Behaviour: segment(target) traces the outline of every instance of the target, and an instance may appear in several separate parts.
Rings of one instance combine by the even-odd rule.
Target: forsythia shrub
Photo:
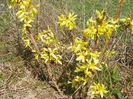
[[[34,6],[32,0],[11,0],[11,5],[13,5],[17,4],[18,6],[18,10],[16,14],[16,15],[20,21],[21,22],[23,22],[22,33],[22,39],[24,43],[24,44],[26,47],[30,47],[35,56],[36,59],[41,59],[46,63],[51,61],[55,61],[57,63],[62,64],[60,60],[61,60],[61,56],[60,55],[56,55],[58,54],[58,50],[56,41],[54,35],[54,34],[50,28],[48,26],[48,30],[44,30],[43,32],[38,33],[37,38],[39,39],[35,42],[32,42],[33,39],[29,37],[29,31],[30,33],[29,28],[33,27],[32,26],[32,22],[34,22],[35,16],[38,12],[37,7],[40,5]],[[40,43],[42,43],[41,47],[43,48],[38,49],[33,47],[32,45],[31,47],[31,42],[34,43],[42,42]]]
[[[101,12],[97,10],[96,12],[96,16],[95,17],[91,17],[86,23],[86,28],[82,30],[82,37],[75,37],[71,45],[70,46],[71,51],[76,55],[76,64],[74,72],[75,72],[75,76],[71,82],[72,86],[73,87],[77,88],[80,86],[84,86],[88,84],[89,86],[88,92],[87,92],[91,99],[98,96],[96,95],[100,95],[102,99],[104,95],[108,92],[106,88],[103,84],[94,81],[94,76],[95,78],[96,73],[102,71],[102,66],[107,63],[105,62],[103,57],[106,53],[111,52],[107,49],[108,45],[108,41],[109,42],[112,35],[112,33],[116,32],[119,28],[124,26],[132,31],[133,29],[133,21],[129,18],[125,18],[119,19],[107,17],[105,11],[101,11]],[[24,43],[25,47],[27,47],[31,48],[32,52],[33,52],[35,57],[37,60],[41,60],[46,64],[51,63],[49,62],[53,61],[58,64],[62,64],[61,59],[63,58],[62,57],[59,52],[61,49],[59,45],[61,41],[56,40],[55,36],[49,26],[48,29],[38,33],[36,36],[37,40],[31,33],[30,28],[32,28],[32,23],[34,22],[35,16],[38,13],[37,6],[34,5],[32,0],[11,0],[10,3],[10,8],[15,7],[17,4],[17,11],[16,15],[19,20],[23,23],[22,30],[22,39]],[[70,30],[74,29],[75,28],[76,30],[76,22],[75,22],[77,17],[78,16],[73,13],[68,13],[70,14],[66,15],[61,14],[58,18],[58,23],[61,28],[66,28]],[[100,39],[104,39],[100,42],[99,41]],[[39,48],[38,47],[38,43],[39,45],[40,43]]]

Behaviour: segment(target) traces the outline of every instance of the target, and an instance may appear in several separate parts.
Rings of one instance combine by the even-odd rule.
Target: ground
[[[34,77],[30,70],[28,70],[26,65],[25,64],[25,60],[21,57],[22,56],[17,54],[17,49],[16,51],[15,44],[16,44],[11,34],[5,34],[0,36],[0,67],[0,99],[57,99],[58,95],[56,91],[45,81],[37,80],[39,79],[35,78]]]

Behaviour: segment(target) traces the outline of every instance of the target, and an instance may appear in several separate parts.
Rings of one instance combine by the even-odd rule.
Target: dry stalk
[[[119,18],[121,13],[122,8],[126,0],[119,0],[116,10],[116,14],[115,18]]]

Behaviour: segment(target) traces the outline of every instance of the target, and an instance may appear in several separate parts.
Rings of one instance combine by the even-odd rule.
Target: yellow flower
[[[106,31],[106,28],[108,24],[106,21],[104,21],[99,25],[98,26],[98,33],[99,35],[103,35]]]
[[[30,47],[30,40],[28,39],[24,39],[23,37],[23,40],[25,47]]]
[[[98,67],[97,66],[95,63],[90,63],[92,62],[88,63],[87,67],[88,65],[88,69],[91,69],[92,71],[95,70],[99,71],[102,70]],[[98,60],[97,59],[97,61],[98,61]]]
[[[102,11],[100,11],[96,10],[96,16],[97,20],[99,23],[99,24],[106,19],[106,14],[104,10]]]
[[[83,30],[83,35],[85,38],[89,38],[88,37],[92,39],[94,39],[95,35],[97,31],[96,26],[96,19],[95,21],[92,17],[87,21],[86,25],[88,26]]]
[[[53,44],[51,43],[55,43],[55,39],[54,41],[55,37],[54,39],[54,34],[50,28],[49,29],[49,26],[47,30],[43,30],[43,32],[38,33],[37,37],[38,39],[39,40],[48,45]]]
[[[63,14],[58,17],[59,20],[58,23],[60,26],[60,27],[64,27],[63,26],[67,28],[69,28],[69,30],[71,30],[76,27],[75,22],[77,15],[74,15],[74,13],[69,13],[69,15],[67,16],[63,15]]]
[[[57,63],[62,64],[61,59],[61,57],[58,53],[58,49],[56,48],[53,49],[49,47],[47,48],[43,48],[41,54],[40,53],[41,59],[43,59],[45,63],[49,62],[50,61],[55,61]]]
[[[94,39],[96,32],[97,31],[95,27],[93,26],[88,26],[87,28],[83,30],[83,33],[84,37],[91,37],[89,38]]]
[[[94,97],[96,95],[100,95],[102,99],[103,97],[103,95],[108,92],[103,84],[97,83],[98,84],[94,83],[92,84],[94,85],[90,86],[90,90],[89,94],[92,96],[90,97]]]
[[[126,26],[130,25],[131,21],[131,18],[127,17],[119,20],[121,21],[119,22],[123,22],[125,25]]]
[[[124,26],[127,28],[131,29],[132,35],[133,33],[133,20],[130,19],[132,18],[127,17],[126,18],[120,19],[120,22],[124,23]]]
[[[88,42],[85,42],[81,39],[77,37],[78,38],[75,38],[74,44],[71,46],[72,50],[76,53],[78,53],[82,51],[86,51],[87,49]]]

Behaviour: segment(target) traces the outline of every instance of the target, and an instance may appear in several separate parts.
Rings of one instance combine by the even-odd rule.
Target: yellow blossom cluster
[[[10,8],[11,8],[15,5],[19,5],[17,7],[18,11],[17,11],[16,15],[20,21],[21,22],[23,23],[22,34],[22,39],[26,47],[30,47],[30,39],[28,38],[28,34],[25,32],[27,32],[27,28],[28,28],[32,27],[32,23],[34,20],[36,14],[38,13],[37,6],[35,6],[32,4],[32,0],[11,0],[10,3],[11,4]]]
[[[69,13],[68,16],[66,15],[67,16],[63,15],[63,14],[58,17],[59,20],[58,23],[60,27],[65,27],[70,29],[68,30],[71,30],[76,27],[75,21],[77,16],[78,15],[76,15],[73,13]]]
[[[88,81],[89,83],[90,78],[92,77],[93,71],[99,70],[97,71],[101,70],[99,65],[99,68],[98,66],[99,62],[99,58],[100,52],[95,51],[94,53],[91,49],[88,49],[88,42],[86,42],[79,38],[76,38],[74,43],[71,48],[72,48],[72,51],[76,54],[76,58],[77,64],[75,71],[76,73],[81,74],[82,72],[82,76],[77,75],[73,81],[72,82],[72,86],[75,87],[76,85],[77,83],[77,85],[82,83],[84,86]]]
[[[42,46],[42,48],[40,50],[40,54],[36,54],[36,58],[39,59],[40,58],[41,59],[46,63],[47,63],[51,61],[55,61],[57,63],[62,64],[61,60],[61,56],[59,55],[58,50],[59,50],[57,46],[59,45],[57,45],[58,43],[56,41],[54,34],[50,28],[49,29],[49,26],[47,30],[43,30],[42,32],[38,33],[37,38],[38,38],[38,42],[41,42]]]
[[[96,18],[91,17],[89,20],[88,20],[86,29],[83,30],[83,36],[86,38],[90,38],[94,40],[94,39],[97,34],[98,38],[99,36],[103,36],[107,39],[109,39],[111,35],[114,31],[117,31],[115,30],[119,27],[118,23],[118,19],[111,18],[107,18],[105,12],[103,11],[101,12],[97,10],[96,13]]]
[[[103,84],[97,83],[92,83],[94,84],[90,86],[90,92],[89,90],[88,95],[92,96],[90,97],[93,98],[97,95],[100,95],[102,99],[105,93],[106,94],[108,92]]]

